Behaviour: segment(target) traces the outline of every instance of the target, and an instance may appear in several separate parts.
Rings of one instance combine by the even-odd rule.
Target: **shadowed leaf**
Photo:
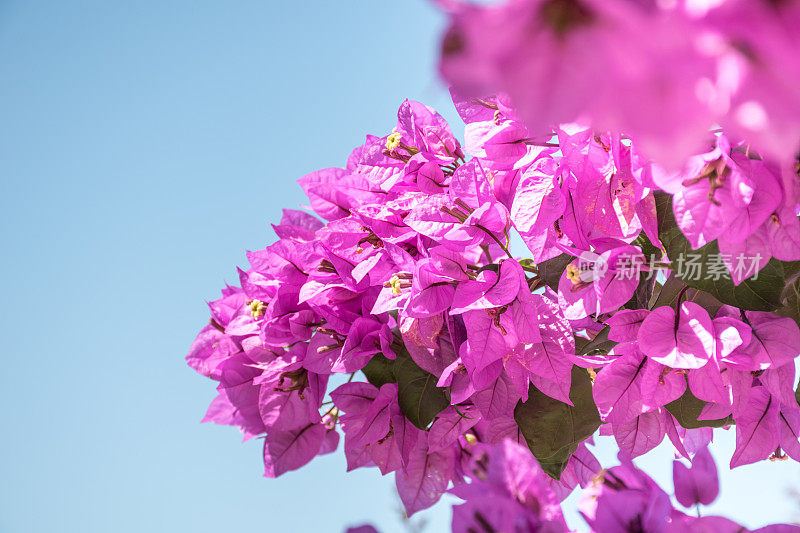
[[[446,389],[437,387],[437,378],[419,367],[404,348],[399,350],[395,360],[390,360],[381,354],[375,355],[362,370],[370,383],[378,388],[387,383],[398,383],[398,403],[405,417],[417,427],[426,430],[435,417],[450,404]]]
[[[719,251],[716,240],[694,251],[676,224],[672,209],[672,200],[669,194],[659,192],[655,195],[659,226],[659,237],[666,250],[668,257],[675,267],[674,274],[689,286],[707,292],[722,303],[749,310],[772,311],[782,306],[781,297],[786,277],[797,271],[799,266],[797,262],[789,263],[771,259],[763,269],[758,272],[757,279],[748,279],[735,286],[726,269],[722,268],[722,273],[717,280],[717,273],[710,270],[713,265],[720,266]],[[687,259],[691,255],[697,257],[697,268],[684,267],[682,272],[677,272],[678,261]]]
[[[608,339],[609,327],[605,326],[594,338],[588,339],[579,336],[575,336],[576,348],[576,355],[585,355],[594,352],[607,353],[618,343]]]
[[[570,458],[580,443],[592,435],[602,422],[593,399],[591,379],[585,370],[575,366],[572,370],[570,397],[574,407],[549,397],[531,385],[529,391],[529,401],[518,403],[515,409],[514,417],[530,449],[546,473],[555,479],[559,479]]]
[[[733,418],[729,416],[723,419],[709,420],[697,420],[706,402],[695,397],[691,392],[687,386],[685,393],[679,398],[665,406],[667,410],[677,421],[681,426],[687,429],[694,429],[704,427],[720,427],[734,424]]]
[[[372,358],[362,370],[369,382],[373,385],[378,388],[387,383],[391,383],[396,382],[392,369],[394,361],[387,358],[381,354],[377,354]]]
[[[664,305],[675,306],[676,301],[679,294],[687,285],[671,273],[663,285],[654,294],[654,298],[652,299],[650,309],[654,309]],[[715,315],[717,311],[723,304],[707,292],[688,287],[682,300],[696,303],[708,311],[711,316]]]
[[[404,349],[398,354],[393,366],[393,374],[398,385],[398,402],[403,413],[415,426],[421,429],[426,429],[437,415],[449,405],[445,389],[436,386],[437,378],[419,367]]]
[[[536,265],[538,269],[539,275],[550,288],[557,291],[560,278],[567,266],[575,257],[565,253],[551,259],[541,262]]]
[[[799,406],[800,404],[800,383],[799,383],[795,393],[795,396]]]
[[[783,291],[782,296],[783,306],[774,312],[779,315],[791,318],[800,326],[800,279],[796,275],[791,279],[787,280],[787,283]]]

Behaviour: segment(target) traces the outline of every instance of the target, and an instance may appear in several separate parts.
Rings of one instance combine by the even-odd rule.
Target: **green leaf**
[[[663,254],[662,250],[653,244],[645,232],[643,230],[631,244],[638,246],[641,248],[643,254],[648,261],[652,258],[659,260]]]
[[[623,307],[627,309],[647,309],[654,290],[655,280],[655,276],[653,272],[643,270],[639,274],[639,282],[635,291],[631,298]],[[640,247],[647,262],[654,260],[660,261],[664,253],[651,242],[644,231],[641,231],[637,237],[631,244],[635,245]]]
[[[514,418],[530,449],[546,473],[555,479],[559,479],[570,458],[580,443],[592,435],[601,423],[598,411],[593,399],[591,379],[585,369],[575,366],[572,370],[570,397],[574,407],[549,397],[531,385],[529,389],[528,401],[518,403],[515,409]]]
[[[575,336],[576,348],[576,355],[585,355],[593,352],[608,353],[617,343],[617,342],[609,340],[608,335],[610,328],[609,326],[605,326],[602,330],[595,335],[592,339],[587,339],[583,337]]]
[[[800,326],[800,277],[796,274],[787,281],[781,296],[782,298],[783,306],[774,312],[780,315],[791,318]]]
[[[437,378],[419,367],[404,348],[397,354],[397,358],[392,365],[392,372],[398,386],[398,402],[402,412],[408,420],[418,428],[425,430],[437,415],[450,404],[445,389],[436,386]]]
[[[678,296],[686,288],[682,301],[690,301],[698,304],[708,311],[711,316],[715,315],[717,311],[723,304],[706,292],[687,287],[687,285],[675,276],[675,273],[671,273],[663,285],[654,293],[654,297],[651,301],[650,309],[666,305],[674,307]]]
[[[429,426],[435,416],[447,407],[450,403],[447,396],[447,389],[436,387],[437,378],[419,367],[414,361],[406,349],[402,346],[398,351],[396,359],[392,360],[381,354],[375,355],[362,370],[369,382],[378,388],[387,383],[398,383],[398,403],[405,417],[417,427],[424,430]]]
[[[799,383],[795,393],[795,395],[798,405],[800,405],[800,383]]]
[[[647,309],[653,294],[655,281],[654,276],[652,276],[650,272],[641,272],[639,275],[639,282],[630,300],[623,305],[623,308],[628,309]]]
[[[362,370],[369,382],[376,387],[380,388],[384,384],[397,382],[392,371],[394,362],[381,354],[377,354],[372,358]]]
[[[498,263],[490,263],[482,266],[478,269],[478,273],[480,273],[484,271],[492,271],[499,274],[500,266]]]
[[[687,429],[694,429],[704,427],[721,427],[733,424],[733,418],[729,416],[723,419],[709,420],[697,420],[706,402],[695,397],[691,392],[687,386],[685,393],[679,398],[665,406],[667,410],[677,421],[681,426]]]
[[[665,305],[672,305],[676,300],[679,293],[686,285],[673,274],[675,273],[671,273],[662,286],[658,287],[654,292],[650,307],[652,309]]]
[[[558,290],[558,284],[561,276],[569,263],[573,261],[574,257],[565,253],[537,264],[539,275],[550,288],[556,291]]]
[[[738,285],[734,285],[727,270],[716,268],[723,273],[715,280],[715,274],[710,268],[715,265],[720,267],[719,251],[716,240],[694,251],[677,225],[673,216],[671,195],[661,192],[655,193],[659,230],[659,237],[669,258],[676,267],[673,271],[681,280],[691,287],[707,292],[722,303],[749,310],[771,311],[781,307],[781,293],[784,289],[785,277],[798,269],[796,265],[772,259],[758,274],[757,279],[748,279]],[[699,269],[684,268],[685,272],[678,274],[676,265],[680,257],[687,258],[691,253],[699,257]]]
[[[397,383],[397,401],[404,416],[413,424],[421,429],[427,429],[434,417],[443,411],[450,403],[447,394],[447,389],[436,387],[437,378],[420,368],[404,347],[399,348],[395,347],[397,358],[393,360],[386,357],[382,354],[375,355],[361,370],[369,382],[379,388],[388,383]]]

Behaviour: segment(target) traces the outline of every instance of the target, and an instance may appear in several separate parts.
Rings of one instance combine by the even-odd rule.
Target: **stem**
[[[331,414],[336,408],[337,410],[336,406],[333,406],[327,410],[322,416],[321,418],[323,419],[327,416]],[[338,413],[334,418],[334,420],[338,420]]]
[[[493,232],[489,231],[486,227],[480,224],[475,224],[475,226],[483,231],[492,238],[495,242],[508,256],[508,257],[513,259],[512,255],[506,246],[495,236]],[[488,252],[487,255],[488,258]]]
[[[534,139],[527,138],[517,141],[530,146],[547,147],[558,147],[561,146],[557,143],[553,143],[542,141],[537,141]]]
[[[491,264],[492,262],[493,264],[493,260],[489,252],[489,249],[487,245],[479,245],[487,259],[487,263]]]
[[[679,326],[680,312],[681,301],[685,293],[689,289],[688,285],[682,288],[678,294],[676,300],[675,311],[674,330],[677,332]]]
[[[453,405],[453,407],[457,414],[462,418],[470,420],[474,419],[474,417],[471,417],[467,416],[460,411],[457,406]]]
[[[684,296],[689,287],[688,285],[685,285],[679,292],[676,298],[675,309],[676,309],[676,313],[678,313]]]

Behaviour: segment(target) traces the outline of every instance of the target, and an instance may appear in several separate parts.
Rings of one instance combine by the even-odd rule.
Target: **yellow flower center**
[[[569,264],[566,269],[566,274],[568,279],[575,285],[579,284],[581,282],[580,275],[580,270],[573,264]]]
[[[267,304],[259,300],[253,300],[248,304],[250,309],[253,319],[257,319],[262,316],[266,313]]]
[[[401,293],[401,285],[400,287],[401,279],[397,275],[393,275],[389,282],[393,296],[399,296]]]
[[[401,134],[397,132],[393,132],[387,137],[386,144],[386,149],[392,150],[396,149],[400,144],[402,138]]]

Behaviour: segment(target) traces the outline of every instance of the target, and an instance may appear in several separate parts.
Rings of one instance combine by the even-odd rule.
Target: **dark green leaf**
[[[662,258],[663,254],[662,250],[653,244],[645,232],[643,230],[631,244],[639,246],[648,263],[649,263],[651,259],[659,260]]]
[[[716,312],[723,304],[706,292],[691,288],[687,288],[687,285],[677,278],[674,273],[671,273],[663,285],[658,291],[654,293],[655,298],[651,303],[650,309],[665,305],[674,306],[676,302],[678,295],[686,288],[682,301],[691,301],[700,305],[708,311],[711,316],[714,316]]]
[[[672,305],[680,292],[686,285],[673,274],[670,274],[662,286],[658,287],[654,290],[653,298],[651,302],[650,308],[653,309],[660,306],[667,305]]]
[[[647,309],[654,290],[655,280],[654,272],[648,271],[642,271],[639,275],[639,282],[633,296],[623,307],[629,309]],[[651,242],[644,231],[641,231],[637,237],[631,244],[639,246],[648,264],[652,261],[660,261],[664,253]]]
[[[707,403],[695,397],[687,387],[685,393],[678,399],[666,405],[666,409],[677,421],[681,426],[687,429],[694,429],[704,427],[720,427],[733,424],[733,420],[730,416],[723,419],[711,420],[697,420],[705,404]]]
[[[639,275],[639,282],[630,300],[622,306],[627,309],[647,309],[650,301],[653,294],[655,281],[654,277],[651,272],[641,272]]]
[[[499,273],[499,271],[500,265],[496,263],[490,263],[480,267],[478,270],[478,273],[489,270],[495,272],[495,273]]]
[[[738,285],[734,285],[726,269],[718,269],[721,263],[716,240],[696,250],[692,249],[690,244],[676,225],[672,209],[672,200],[669,194],[660,192],[655,194],[659,227],[659,237],[671,261],[676,267],[674,271],[688,286],[707,292],[722,303],[749,310],[772,311],[781,306],[781,294],[786,276],[796,269],[795,265],[772,259],[758,274],[757,279],[748,279]],[[678,260],[688,258],[691,253],[699,257],[699,269],[686,268],[681,274],[677,272]],[[716,266],[715,270],[723,273],[716,279],[715,273],[710,270]]]
[[[370,384],[378,388],[387,383],[392,383],[396,381],[392,371],[394,361],[391,360],[381,354],[377,354],[372,358],[362,370]]]
[[[560,278],[567,266],[575,257],[565,253],[551,259],[541,262],[537,264],[539,275],[550,288],[557,291]]]
[[[593,352],[608,353],[617,343],[608,339],[609,327],[605,326],[593,339],[587,339],[583,337],[575,336],[576,348],[576,355],[585,355]]]
[[[798,403],[800,406],[800,385],[799,383],[795,393],[795,396]]]
[[[787,282],[782,294],[782,299],[783,305],[779,309],[775,311],[779,315],[791,318],[800,326],[800,279],[795,273]]]
[[[581,336],[574,335],[574,339],[576,348],[576,354],[580,355],[584,353],[583,351],[584,347],[588,345],[592,340]]]
[[[405,417],[416,426],[421,429],[427,429],[433,418],[449,405],[446,388],[436,388],[437,378],[420,368],[414,361],[405,348],[396,348],[397,354],[396,360],[391,360],[380,354],[375,355],[362,370],[369,382],[378,388],[387,383],[398,383],[398,403]]]
[[[449,404],[445,389],[436,386],[437,378],[419,367],[410,356],[406,350],[400,350],[394,363],[392,372],[398,385],[398,402],[401,410],[408,420],[421,429],[426,429],[436,415],[446,408]]]
[[[592,382],[586,370],[575,366],[572,370],[570,397],[574,407],[549,397],[531,385],[529,391],[529,401],[517,403],[514,414],[515,420],[529,447],[546,473],[555,479],[559,479],[570,457],[580,443],[592,435],[599,426],[601,421],[592,394]]]

